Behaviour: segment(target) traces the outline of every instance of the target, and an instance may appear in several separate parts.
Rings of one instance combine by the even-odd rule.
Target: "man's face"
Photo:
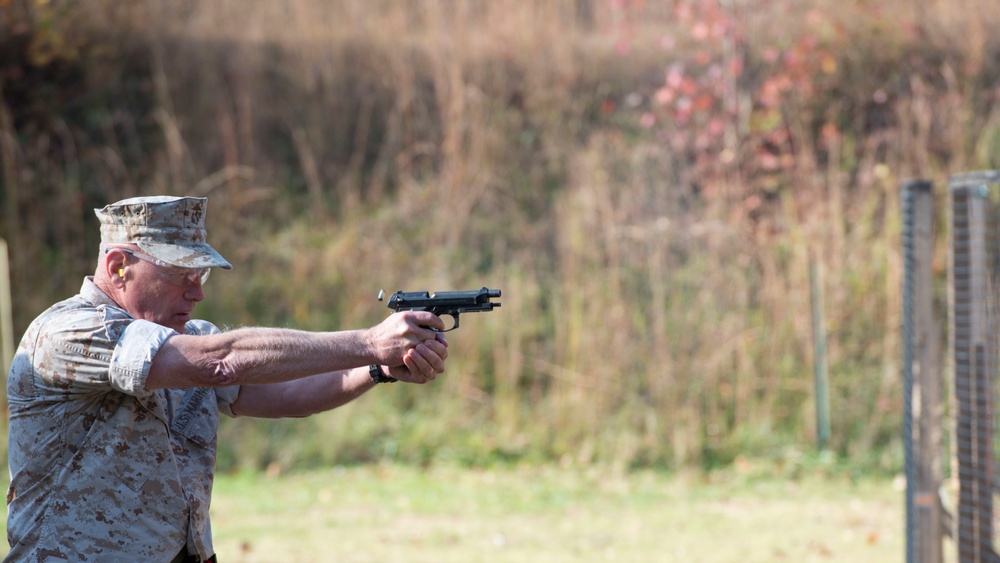
[[[133,317],[150,321],[183,333],[185,324],[192,318],[192,313],[197,303],[205,298],[201,284],[205,278],[202,270],[183,268],[167,265],[156,265],[139,253],[130,253],[127,263],[133,277],[123,293],[123,305]]]

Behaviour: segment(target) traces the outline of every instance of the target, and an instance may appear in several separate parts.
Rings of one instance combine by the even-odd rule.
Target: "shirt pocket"
[[[134,491],[139,491],[147,481],[171,455],[171,447],[164,422],[141,407],[134,398],[128,397],[109,421],[101,425],[78,455],[76,462],[86,464],[99,460],[107,472]]]
[[[215,394],[211,388],[192,388],[185,391],[170,428],[172,434],[184,437],[190,442],[204,449],[214,450],[218,428],[219,418],[218,408]]]

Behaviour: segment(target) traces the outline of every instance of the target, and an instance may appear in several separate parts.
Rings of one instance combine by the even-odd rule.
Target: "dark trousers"
[[[189,555],[185,546],[171,561],[170,563],[218,563],[215,554],[208,559],[202,560],[197,554]]]

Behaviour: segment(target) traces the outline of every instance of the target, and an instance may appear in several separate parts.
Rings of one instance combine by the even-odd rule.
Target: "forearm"
[[[289,329],[249,328],[219,334],[198,336],[178,335],[170,338],[154,357],[146,387],[150,389],[173,387],[187,387],[241,385],[257,385],[290,381],[319,374],[368,365],[377,361],[364,331],[351,331],[316,333]]]
[[[231,406],[235,415],[268,418],[293,417],[303,417],[339,407],[359,397],[375,385],[368,373],[367,367],[328,373],[324,373],[292,381],[261,385],[242,385],[238,398]]]

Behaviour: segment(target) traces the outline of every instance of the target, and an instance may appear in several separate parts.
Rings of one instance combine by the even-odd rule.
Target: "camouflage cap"
[[[144,252],[169,264],[189,268],[218,267],[231,270],[233,266],[206,242],[205,216],[208,198],[163,196],[148,196],[126,199],[95,210],[101,224],[101,239],[103,245],[120,244],[130,244],[138,246]]]

